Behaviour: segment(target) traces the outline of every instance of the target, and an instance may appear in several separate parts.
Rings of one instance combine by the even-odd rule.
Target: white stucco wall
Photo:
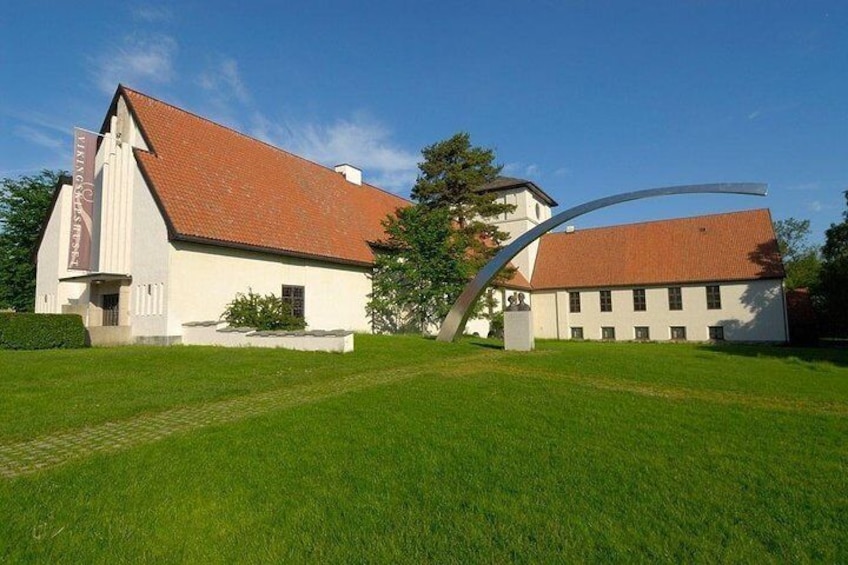
[[[499,202],[516,206],[514,211],[489,220],[493,224],[510,235],[507,243],[513,240],[551,217],[551,209],[537,198],[532,192],[526,189],[511,189],[497,193]],[[538,249],[538,239],[529,245],[512,260],[512,264],[516,267],[527,280],[531,280]]]
[[[77,271],[68,271],[67,267],[70,232],[70,223],[72,200],[72,185],[63,185],[47,224],[37,255],[35,313],[62,313],[62,305],[81,299],[87,287],[82,283],[59,282],[59,279],[77,274]]]
[[[722,326],[727,341],[752,341],[783,342],[787,340],[782,289],[780,280],[758,280],[748,282],[719,284],[721,291],[721,309],[713,310],[707,309],[705,284],[682,286],[683,310],[669,311],[667,287],[645,287],[647,311],[633,311],[633,288],[611,289],[612,312],[600,312],[600,289],[577,289],[581,295],[581,313],[569,313],[569,293],[565,291],[534,293],[534,313],[536,337],[570,339],[571,327],[583,327],[584,339],[601,339],[601,327],[614,327],[617,340],[634,340],[636,326],[648,327],[651,341],[669,340],[672,325],[686,327],[687,341],[708,341],[710,326]]]
[[[140,171],[135,166],[133,188],[133,202],[131,226],[131,270],[132,280],[129,300],[130,320],[133,337],[150,336],[172,336],[181,334],[169,333],[167,320],[169,303],[168,294],[170,290],[169,277],[169,262],[171,254],[171,246],[168,240],[167,226]]]
[[[365,312],[366,296],[371,292],[370,269],[219,247],[175,241],[170,248],[169,304],[168,327],[169,335],[179,335],[183,323],[218,319],[238,292],[246,293],[249,288],[260,294],[272,293],[279,296],[283,285],[303,286],[305,290],[305,318],[309,329],[318,330],[341,329],[357,331],[371,331],[370,324]]]

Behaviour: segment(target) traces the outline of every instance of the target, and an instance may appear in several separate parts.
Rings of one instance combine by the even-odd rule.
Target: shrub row
[[[81,316],[74,314],[43,314],[21,313],[0,313],[0,349],[17,349],[26,350],[60,348],[81,348],[87,346],[87,334]]]

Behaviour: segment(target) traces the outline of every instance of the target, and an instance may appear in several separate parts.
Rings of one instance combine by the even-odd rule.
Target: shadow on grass
[[[848,349],[835,347],[807,347],[777,346],[750,344],[712,344],[698,346],[698,349],[711,352],[752,358],[763,357],[782,359],[794,358],[809,362],[828,362],[841,367],[848,367]]]
[[[477,340],[469,341],[469,344],[476,347],[492,349],[497,350],[503,350],[504,348],[503,344],[498,342],[487,341]]]

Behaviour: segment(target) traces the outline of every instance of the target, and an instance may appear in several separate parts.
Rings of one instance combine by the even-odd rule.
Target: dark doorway
[[[105,294],[101,296],[103,313],[102,324],[104,326],[119,326],[119,294],[115,293],[116,294]]]

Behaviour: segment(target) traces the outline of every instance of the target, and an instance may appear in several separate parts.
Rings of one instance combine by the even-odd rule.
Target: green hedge
[[[20,313],[1,313],[0,318],[0,349],[22,349],[26,350],[60,348],[81,348],[87,346],[87,333],[80,316],[75,314],[42,314]]]

